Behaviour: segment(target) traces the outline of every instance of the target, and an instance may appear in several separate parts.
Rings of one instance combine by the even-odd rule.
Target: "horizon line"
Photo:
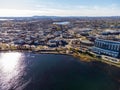
[[[114,15],[106,16],[108,15],[104,16],[88,16],[90,15],[86,16],[76,16],[78,15],[74,16],[63,16],[51,15],[33,15],[31,16],[0,16],[0,18],[5,18],[9,17],[7,18],[16,17],[120,17],[120,15]]]

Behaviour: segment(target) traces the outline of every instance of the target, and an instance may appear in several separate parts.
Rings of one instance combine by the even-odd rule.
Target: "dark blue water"
[[[120,69],[118,68],[113,67],[99,62],[95,62],[87,63],[79,61],[77,58],[73,58],[72,56],[62,55],[46,54],[42,54],[22,53],[14,53],[10,54],[6,53],[2,53],[0,56],[0,90],[120,90]]]

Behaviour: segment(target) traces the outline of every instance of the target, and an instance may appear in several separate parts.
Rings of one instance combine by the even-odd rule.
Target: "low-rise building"
[[[95,46],[93,48],[93,52],[94,52],[101,55],[105,55],[117,58],[120,58],[120,42],[116,41],[106,40],[100,39],[96,39],[95,42]]]

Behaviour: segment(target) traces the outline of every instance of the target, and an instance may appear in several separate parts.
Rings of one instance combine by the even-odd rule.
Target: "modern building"
[[[100,39],[96,39],[95,42],[95,46],[93,48],[93,52],[94,52],[101,55],[105,55],[117,58],[120,58],[120,42],[116,41],[106,40]]]

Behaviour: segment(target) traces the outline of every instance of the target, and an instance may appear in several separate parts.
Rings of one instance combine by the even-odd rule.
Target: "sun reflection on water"
[[[17,84],[17,80],[19,80],[19,77],[24,67],[22,67],[21,63],[23,58],[23,54],[18,52],[10,52],[6,53],[1,53],[0,56],[0,90],[6,90],[4,89],[9,90],[7,89],[12,87],[10,86],[13,86],[16,82]]]
[[[2,53],[0,59],[0,63],[2,67],[4,72],[10,72],[14,70],[16,68],[19,63],[20,57],[21,59],[21,54],[19,53]]]

